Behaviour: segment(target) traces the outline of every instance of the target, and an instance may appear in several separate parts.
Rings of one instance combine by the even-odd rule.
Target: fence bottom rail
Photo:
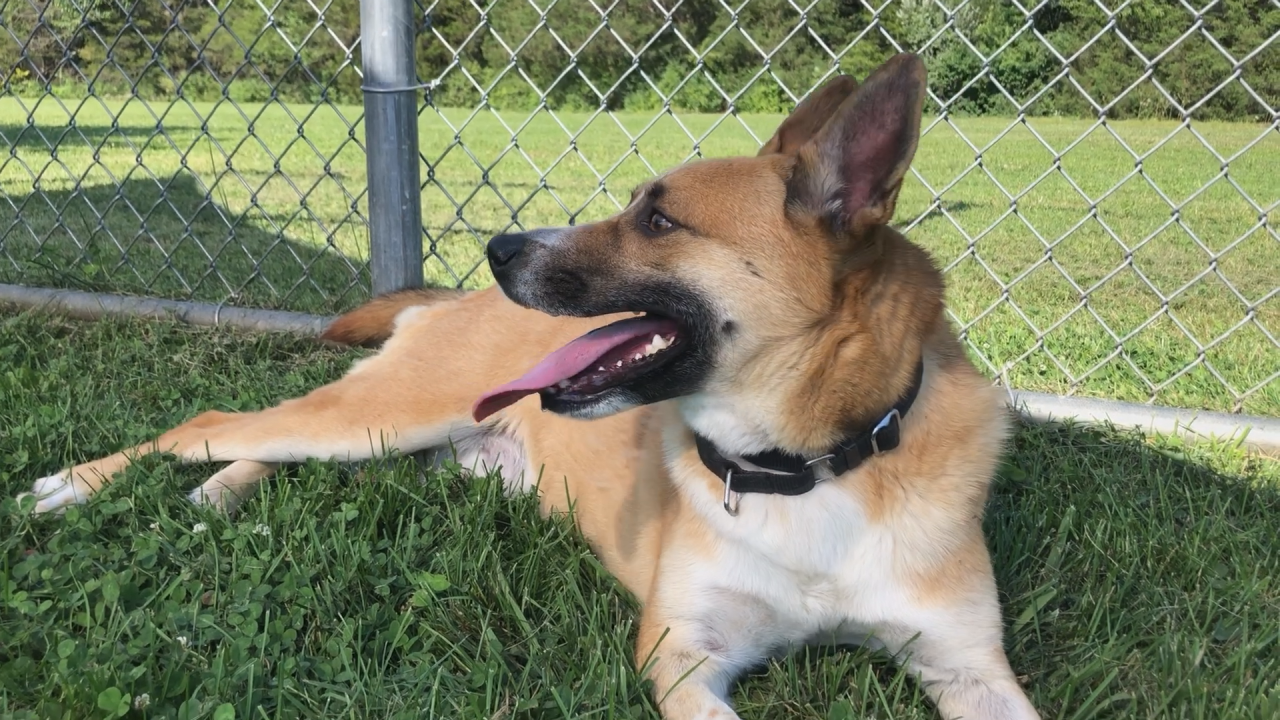
[[[1236,441],[1251,452],[1280,456],[1280,418],[1264,417],[1161,406],[1075,396],[1065,396],[1010,389],[1008,403],[1021,417],[1032,422],[1051,423],[1067,421],[1138,429],[1147,433],[1178,436],[1191,441]],[[182,301],[0,284],[0,302],[22,307],[52,310],[82,319],[95,319],[108,316],[170,319],[197,325],[233,327],[260,332],[285,332],[315,336],[320,334],[332,318],[302,313],[237,307],[192,301]]]

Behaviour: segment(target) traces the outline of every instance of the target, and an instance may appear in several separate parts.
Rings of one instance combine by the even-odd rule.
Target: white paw
[[[55,511],[61,512],[70,505],[81,504],[87,501],[91,493],[77,482],[69,480],[69,472],[64,470],[56,474],[37,480],[33,485],[32,492],[20,494],[17,499],[21,502],[26,496],[33,496],[38,500],[32,512],[39,514]]]
[[[193,503],[216,507],[229,514],[234,513],[241,504],[255,493],[261,479],[275,471],[277,464],[243,460],[239,460],[232,463],[213,475],[200,486],[188,494],[188,499]]]
[[[191,503],[217,508],[228,514],[233,514],[245,498],[226,485],[206,483],[188,493],[187,498]]]
[[[720,702],[712,707],[703,708],[696,716],[697,720],[741,720],[739,715],[729,706],[726,703]]]

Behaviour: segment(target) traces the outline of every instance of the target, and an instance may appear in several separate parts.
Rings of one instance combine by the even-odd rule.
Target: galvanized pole
[[[361,0],[361,36],[370,233],[372,285],[373,295],[423,285],[423,260],[417,116],[417,83],[414,56],[413,0]]]

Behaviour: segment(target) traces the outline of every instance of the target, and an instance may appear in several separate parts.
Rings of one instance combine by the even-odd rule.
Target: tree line
[[[418,1],[418,71],[437,106],[473,107],[484,101],[499,109],[590,109],[657,110],[665,104],[687,111],[786,112],[793,102],[789,93],[803,93],[834,67],[860,77],[899,49],[919,50],[927,58],[933,95],[953,113],[1010,114],[1129,117],[1177,117],[1191,109],[1197,119],[1272,120],[1268,106],[1280,105],[1280,44],[1266,42],[1280,27],[1280,7],[1260,0],[1220,0],[1196,17],[1178,0],[1134,0],[1110,17],[1094,0],[1048,0],[1029,16],[1004,0],[972,0],[948,11],[958,0],[896,0],[875,13],[858,0],[755,0],[733,13],[717,0],[546,1],[542,10],[525,0],[497,0],[480,8],[463,0]],[[359,103],[359,0],[265,3],[248,0],[0,0],[0,69],[7,94],[56,93],[216,99]]]

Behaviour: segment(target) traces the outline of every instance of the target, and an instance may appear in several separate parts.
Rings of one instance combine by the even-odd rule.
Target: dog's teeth
[[[565,379],[558,382],[556,386],[561,389],[569,387],[570,383],[568,379]]]
[[[652,355],[660,351],[664,350],[671,345],[671,342],[667,340],[659,334],[655,334],[650,342],[645,349],[645,355]]]
[[[616,367],[620,369],[623,365],[623,361],[622,360],[618,360],[616,363]]]
[[[634,355],[633,360],[636,361],[642,360],[645,356],[639,353]]]
[[[604,372],[605,370],[604,366],[599,366],[597,369],[598,372]]]

